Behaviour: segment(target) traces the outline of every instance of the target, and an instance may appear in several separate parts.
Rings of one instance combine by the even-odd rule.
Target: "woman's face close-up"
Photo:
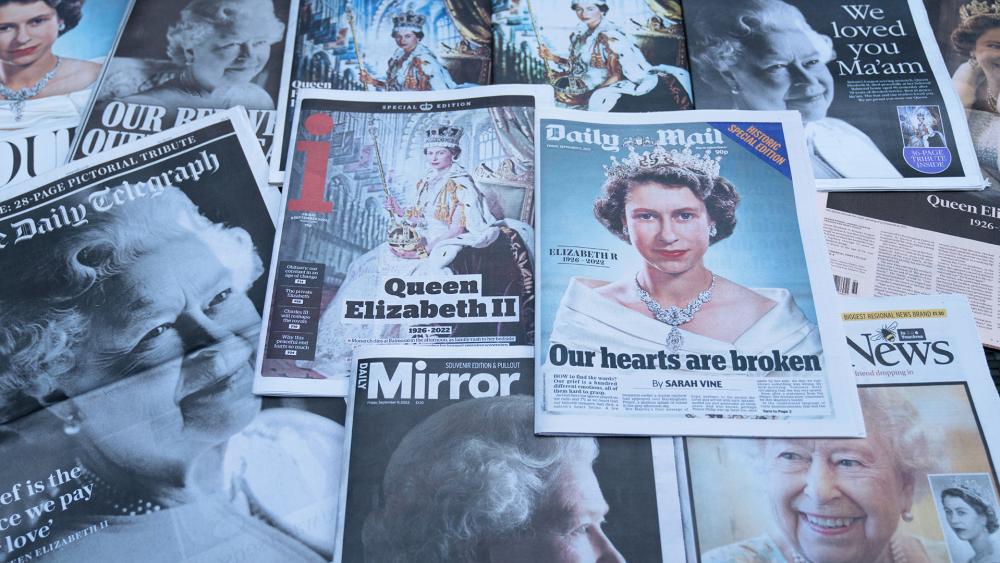
[[[210,91],[222,87],[242,85],[248,83],[263,70],[270,57],[271,43],[266,29],[253,29],[249,23],[240,26],[232,33],[221,35],[210,34],[205,41],[188,47],[191,63],[189,67],[196,81],[203,87]]]
[[[454,159],[453,153],[450,149],[443,147],[431,147],[424,150],[427,162],[432,169],[437,170],[445,170],[452,166]]]
[[[992,28],[983,33],[977,38],[973,54],[976,60],[986,73],[1000,79],[1000,28]]]
[[[942,502],[946,518],[949,525],[958,537],[963,540],[969,541],[987,532],[987,519],[985,515],[980,514],[968,503],[964,499],[954,496],[945,496]]]
[[[28,66],[49,53],[59,34],[59,20],[56,10],[43,1],[29,3],[11,2],[0,7],[0,62],[11,65]]]
[[[414,32],[409,30],[394,31],[392,35],[398,47],[408,52],[412,50],[416,47],[420,40]]]
[[[667,185],[656,182],[644,182],[633,185],[626,196],[625,205],[625,221],[631,243],[646,263],[665,273],[672,274],[681,274],[702,263],[703,257],[710,244],[709,230],[712,223],[704,203],[691,189],[685,186]]]
[[[124,272],[105,281],[99,288],[103,301],[91,318],[88,337],[80,348],[76,373],[89,375],[79,382],[85,389],[65,389],[80,411],[81,433],[91,440],[104,458],[119,466],[148,475],[177,470],[211,447],[220,444],[245,427],[260,408],[251,391],[254,352],[260,328],[260,315],[242,289],[234,286],[232,273],[195,234],[165,240],[158,246],[137,258]]]
[[[911,509],[912,489],[900,475],[889,451],[887,440],[872,432],[868,438],[851,440],[843,439],[769,439],[765,448],[768,493],[773,517],[783,537],[803,556],[815,563],[867,563],[877,561],[889,548],[891,538],[897,528],[903,511]]]
[[[744,57],[730,69],[731,85],[741,109],[762,110],[796,110],[801,112],[804,121],[808,122],[824,118],[833,99],[834,85],[832,76],[818,49],[805,31],[798,29],[787,29],[770,32],[758,38],[754,45],[747,46]]]
[[[574,10],[580,21],[593,26],[599,24],[604,15],[596,4],[591,2],[578,2]]]

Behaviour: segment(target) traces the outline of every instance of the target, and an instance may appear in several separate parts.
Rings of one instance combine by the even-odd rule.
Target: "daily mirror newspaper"
[[[706,563],[820,561],[867,563],[875,561],[921,563],[987,561],[996,555],[997,466],[1000,443],[1000,402],[976,336],[972,315],[964,296],[930,296],[843,300],[843,320],[869,435],[863,439],[724,439],[690,438],[675,441],[684,461],[678,462],[688,538],[688,560]]]
[[[18,30],[19,35],[5,46],[4,65],[2,86],[11,90],[0,93],[0,188],[25,180],[60,166],[68,157],[70,140],[95,90],[107,56],[112,49],[120,25],[131,4],[131,0],[74,0],[62,2],[7,2],[0,9],[0,25],[6,30]]]
[[[276,140],[276,150],[271,159],[272,182],[281,183],[287,164],[287,146],[292,134],[293,111],[300,89],[388,91],[392,92],[444,90],[489,84],[491,80],[491,44],[489,0],[419,0],[404,2],[397,0],[297,0],[298,7],[293,44],[285,52],[285,66],[291,69],[287,86],[283,84],[278,119],[282,130]]]
[[[236,108],[67,166],[15,187],[0,208],[0,374],[0,522],[0,561],[175,561],[186,560],[322,561],[331,557],[337,469],[343,416],[336,422],[336,404],[272,403],[265,411],[251,392],[254,358],[264,298],[264,279],[274,235],[273,215],[267,204],[266,164],[245,113]]]
[[[502,86],[431,93],[300,92],[296,131],[269,285],[266,330],[262,333],[255,393],[347,395],[352,351],[359,345],[412,343],[526,345],[534,343],[534,110],[552,93],[539,86]]]
[[[554,87],[556,106],[602,112],[623,112],[684,110],[692,108],[690,75],[688,70],[680,2],[675,0],[613,0],[606,2],[580,2],[541,0],[492,0],[493,79],[496,84],[548,84]]]
[[[72,152],[74,160],[98,153],[235,106],[242,106],[247,110],[265,156],[270,153],[275,129],[276,98],[278,94],[290,0],[135,0],[134,7],[124,24],[97,92],[78,133]]]
[[[705,109],[799,110],[805,123],[807,147],[819,189],[899,190],[934,189],[982,189],[984,185],[962,108],[936,44],[921,0],[872,0],[861,2],[794,0],[701,0],[684,4],[697,108]]]
[[[341,487],[337,561],[345,563],[495,561],[524,562],[591,561],[618,563],[625,561],[674,562],[684,553],[672,439],[639,438],[539,437],[533,433],[533,351],[531,347],[484,348],[407,346],[370,348],[358,351],[349,405],[348,432],[342,473],[350,484]]]
[[[537,432],[545,434],[733,435],[860,436],[863,430],[854,383],[840,375],[849,368],[832,299],[835,294],[815,205],[815,193],[799,115],[793,112],[696,111],[622,116],[541,109],[537,127],[539,154],[538,326]]]

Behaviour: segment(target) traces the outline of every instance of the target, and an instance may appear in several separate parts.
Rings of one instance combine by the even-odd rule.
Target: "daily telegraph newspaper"
[[[996,556],[997,465],[1000,448],[1000,403],[976,336],[971,312],[963,296],[929,296],[843,300],[843,321],[868,431],[865,439],[677,439],[685,515],[689,561],[716,563],[736,561],[775,562],[801,561],[866,563],[875,561],[921,563],[987,561]]]
[[[353,348],[363,345],[414,343],[495,345],[532,345],[534,334],[534,108],[552,94],[543,87],[498,86],[458,92],[419,93],[301,92],[290,172],[283,191],[284,207],[269,283],[266,327],[262,335],[255,393],[347,395]]]
[[[291,68],[290,87],[283,90],[278,115],[282,133],[277,140],[277,148],[271,160],[272,182],[281,183],[286,166],[287,146],[293,132],[292,121],[296,99],[301,89],[389,91],[393,92],[443,90],[489,84],[491,80],[491,41],[489,0],[419,0],[404,2],[397,0],[297,0],[298,6],[294,42],[285,53],[285,66]]]
[[[864,2],[820,2],[809,0],[701,0],[684,5],[697,107],[765,110],[796,110],[801,112],[817,184],[821,189],[901,190],[928,189],[982,189],[984,185],[962,108],[936,44],[921,0],[872,0]]]
[[[247,110],[260,144],[266,155],[270,153],[275,129],[276,109],[290,0],[136,0],[133,9],[123,25],[110,61],[78,134],[72,152],[74,159],[86,157],[236,106],[242,106]]]
[[[581,2],[541,0],[492,0],[492,32],[495,83],[522,83],[549,84],[554,88],[557,106],[603,112],[624,112],[682,110],[692,108],[690,76],[688,70],[680,2],[676,0],[618,0]]]
[[[641,438],[537,437],[533,430],[533,349],[529,347],[486,348],[409,346],[368,348],[357,352],[356,375],[349,400],[348,435],[344,457],[345,486],[341,488],[337,562],[364,563],[411,561],[434,563],[469,561],[547,562],[551,561],[674,562],[684,553],[672,440]]]
[[[343,409],[335,403],[277,402],[265,411],[251,392],[254,356],[264,297],[263,273],[269,260],[275,230],[266,200],[266,164],[243,110],[234,109],[66,166],[21,185],[0,203],[0,378],[0,523],[0,561],[97,561],[322,561],[331,557]]]
[[[66,161],[72,136],[93,94],[107,56],[111,50],[120,25],[131,4],[130,0],[74,0],[61,2],[8,2],[0,8],[0,26],[16,30],[31,29],[30,33],[20,35],[5,46],[4,67],[0,84],[11,91],[0,90],[0,188],[28,179],[57,167]]]
[[[800,120],[794,112],[703,111],[617,116],[549,109],[539,111],[539,290],[537,312],[539,336],[536,431],[547,434],[860,436],[863,432],[855,386],[839,375],[849,368],[831,298],[835,295],[815,206],[815,195]]]

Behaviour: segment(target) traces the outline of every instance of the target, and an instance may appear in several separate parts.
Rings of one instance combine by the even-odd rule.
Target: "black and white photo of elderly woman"
[[[255,448],[270,447],[274,462],[290,468],[339,450],[315,440],[309,448],[287,447],[317,437],[313,421],[283,422],[277,411],[260,423],[260,402],[251,392],[255,348],[260,328],[260,314],[246,292],[264,270],[249,233],[241,228],[212,223],[178,188],[167,187],[157,196],[91,214],[86,225],[57,231],[5,249],[4,258],[24,266],[0,279],[0,405],[5,421],[23,412],[13,400],[31,397],[49,408],[10,424],[27,452],[47,451],[60,460],[59,467],[81,466],[80,482],[93,484],[92,498],[59,515],[58,526],[69,533],[107,520],[109,528],[48,556],[53,561],[176,561],[198,556],[243,559],[249,545],[255,561],[322,561],[318,548],[280,529],[283,517],[257,502],[262,495],[237,473],[223,471],[224,459],[243,455],[229,447],[230,439],[249,429],[259,440],[241,441],[249,457]],[[337,483],[314,474],[312,498],[335,499],[334,492],[318,490]],[[16,456],[0,472],[24,472],[36,455]],[[290,431],[296,436],[275,446],[273,436]],[[35,467],[43,476],[54,467]]]
[[[125,98],[126,102],[166,107],[171,113],[179,107],[223,109],[241,105],[250,110],[271,110],[275,108],[274,97],[254,81],[264,70],[270,58],[272,45],[282,40],[285,26],[276,16],[272,0],[192,0],[180,13],[178,21],[170,26],[167,32],[167,56],[180,68],[174,77],[161,85]]]
[[[712,85],[713,92],[696,93],[700,107],[722,109],[728,107],[753,110],[795,110],[801,113],[816,178],[897,178],[902,176],[866,134],[849,123],[827,115],[835,94],[834,80],[828,66],[836,57],[831,38],[813,29],[798,8],[780,0],[736,0],[723,2],[704,1],[685,4],[685,21],[699,33],[689,35],[693,72],[705,77],[704,83]]]
[[[924,563],[949,561],[943,544],[901,531],[902,524],[913,520],[913,508],[918,489],[927,482],[927,475],[937,458],[921,425],[916,407],[904,396],[892,394],[891,388],[860,388],[859,393],[868,435],[865,439],[762,439],[753,441],[747,456],[756,461],[756,469],[765,485],[772,523],[772,532],[707,551],[702,558],[703,563],[742,562],[751,563]]]
[[[529,396],[510,396],[459,401],[433,414],[408,432],[391,456],[383,478],[380,501],[367,517],[362,531],[366,563],[397,563],[413,561],[424,563],[620,563],[625,560],[602,528],[609,509],[592,466],[598,455],[597,441],[589,437],[535,437],[533,430],[533,399]]]

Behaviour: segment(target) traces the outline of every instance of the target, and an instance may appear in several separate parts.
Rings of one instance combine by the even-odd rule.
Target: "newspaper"
[[[492,0],[492,34],[495,83],[549,84],[553,87],[557,106],[603,112],[625,112],[683,110],[692,108],[690,75],[688,71],[680,2],[676,0],[625,0],[614,2],[575,2],[543,0]]]
[[[70,139],[82,116],[80,112],[89,102],[124,15],[130,10],[131,0],[90,0],[86,2],[60,2],[12,3],[0,12],[0,24],[9,29],[32,30],[28,35],[20,35],[5,47],[4,66],[0,83],[16,93],[0,93],[0,188],[22,181],[55,168],[66,160]]]
[[[0,561],[211,561],[320,562],[332,557],[344,402],[271,402],[265,410],[251,392],[254,354],[264,296],[263,278],[274,236],[273,216],[267,203],[266,164],[244,111],[233,109],[71,164],[10,189],[0,209],[0,381],[0,557]]]
[[[361,345],[415,343],[494,345],[532,344],[534,331],[534,108],[550,94],[542,87],[506,86],[431,93],[300,92],[291,167],[283,192],[283,214],[268,287],[267,320],[261,339],[255,393],[347,396],[352,349]]]
[[[962,107],[936,44],[921,0],[871,0],[864,2],[820,2],[808,0],[701,0],[687,4],[685,16],[697,107],[766,110],[796,110],[801,112],[818,188],[833,190],[924,190],[980,189],[984,187]]]
[[[445,562],[466,561],[552,562],[556,561],[645,562],[674,562],[684,551],[672,440],[643,438],[535,437],[532,428],[533,353],[531,347],[484,348],[407,346],[360,349],[356,357],[356,379],[350,395],[340,505],[337,562],[368,563],[395,561]]]
[[[396,0],[296,0],[297,10],[294,41],[285,52],[285,65],[291,73],[280,99],[278,120],[282,130],[276,141],[277,148],[271,160],[271,181],[282,183],[288,156],[287,148],[293,132],[292,121],[295,103],[301,89],[390,91],[419,91],[442,90],[489,84],[491,76],[490,21],[489,0],[418,0],[403,3]]]
[[[621,116],[548,109],[539,111],[539,168],[538,317],[539,337],[536,431],[547,434],[859,436],[863,430],[854,384],[836,375],[849,369],[831,300],[834,290],[815,208],[815,195],[799,117],[793,112],[700,111]]]
[[[135,0],[134,7],[122,26],[112,56],[72,148],[72,158],[77,159],[108,150],[231,107],[242,106],[246,109],[265,155],[270,155],[276,124],[276,99],[278,95],[290,0]]]
[[[976,337],[972,314],[964,297],[931,295],[843,301],[843,320],[869,436],[862,440],[810,439],[729,439],[687,438],[674,441],[683,458],[679,462],[689,561],[711,563],[738,561],[780,562],[793,561],[905,561],[912,563],[986,561],[995,542],[992,533],[998,508],[996,467],[1000,448],[1000,403]]]

